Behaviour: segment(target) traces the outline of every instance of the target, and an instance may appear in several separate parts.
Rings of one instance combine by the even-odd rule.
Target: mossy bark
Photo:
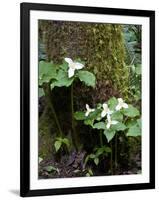
[[[58,129],[58,133],[57,136],[62,137],[64,136],[61,128],[60,123],[57,116],[54,106],[52,98],[52,94],[50,84],[45,84],[43,88],[45,95],[45,97],[47,101],[47,106],[48,104],[54,118],[54,120]]]
[[[125,65],[125,50],[123,37],[122,32],[122,25],[114,24],[104,24],[75,22],[51,21],[39,20],[39,30],[42,39],[46,46],[46,51],[48,60],[53,60],[53,62],[60,63],[63,61],[64,57],[69,57],[73,59],[79,58],[83,61],[85,61],[86,68],[91,71],[95,74],[98,80],[106,81],[116,90],[120,91],[121,95],[126,96],[128,88],[128,70]]]
[[[62,63],[65,57],[69,57],[73,59],[80,59],[85,62],[85,66],[86,70],[93,72],[96,76],[97,80],[96,88],[94,89],[87,88],[78,84],[74,84],[74,104],[75,111],[85,107],[86,103],[90,102],[90,104],[94,105],[99,102],[103,102],[112,96],[122,97],[126,98],[128,94],[128,70],[125,65],[125,53],[124,42],[122,32],[122,25],[110,24],[104,24],[76,22],[53,21],[43,20],[39,20],[39,37],[45,46],[46,52],[46,56],[49,61],[51,60],[55,63]],[[52,143],[52,140],[49,141]]]
[[[38,136],[39,144],[39,156],[43,158],[50,158],[52,156],[53,150],[53,144],[55,136],[54,131],[56,134],[56,126],[54,120],[53,122],[53,117],[49,107],[47,104],[44,109],[43,113],[39,118],[39,132]]]

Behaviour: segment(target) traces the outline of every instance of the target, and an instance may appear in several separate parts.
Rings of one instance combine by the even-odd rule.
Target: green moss
[[[43,158],[43,159],[46,158],[51,157],[51,156],[53,152],[53,142],[56,134],[56,130],[52,115],[51,114],[50,109],[47,107],[45,107],[45,109],[39,120],[39,156]]]
[[[41,37],[46,46],[46,51],[48,60],[52,60],[57,63],[62,62],[64,57],[70,57],[73,59],[79,58],[84,61],[87,68],[95,74],[98,80],[106,81],[110,81],[112,86],[116,90],[118,90],[121,95],[125,97],[127,96],[128,86],[128,70],[125,66],[125,53],[124,42],[122,34],[122,25],[108,24],[85,23],[77,22],[49,21],[39,20],[39,28]]]

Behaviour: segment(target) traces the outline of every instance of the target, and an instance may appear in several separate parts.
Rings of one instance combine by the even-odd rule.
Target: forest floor
[[[83,164],[83,158],[85,154],[85,152],[79,152],[77,153],[73,151],[71,155],[62,155],[60,159],[54,157],[50,159],[44,160],[39,163],[39,179],[56,178],[60,178],[79,177],[83,177],[88,176],[88,169],[92,169],[93,173],[91,176],[98,176],[119,175],[140,174],[141,172],[141,160],[139,155],[136,155],[133,159],[133,167],[131,163],[131,165],[116,167],[116,169],[113,169],[113,174],[109,169],[108,171],[109,165],[108,160],[102,160],[105,162],[101,162],[98,166],[95,166],[95,164],[91,162],[87,167]]]

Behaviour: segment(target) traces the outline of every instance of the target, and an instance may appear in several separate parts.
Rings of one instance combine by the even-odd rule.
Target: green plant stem
[[[72,82],[71,89],[71,116],[72,120],[71,118],[72,122],[72,130],[74,130],[70,133],[72,133],[72,140],[76,150],[78,150],[78,139],[76,130],[75,126],[74,115],[74,101],[73,88],[73,84]]]
[[[49,84],[45,84],[43,88],[45,93],[45,95],[47,99],[47,101],[54,117],[57,127],[59,131],[59,134],[61,137],[64,136],[63,132],[60,125],[58,118],[56,114],[56,112],[54,108],[53,101],[52,103],[52,98],[51,89]]]
[[[116,133],[115,138],[115,172],[116,172],[118,161],[117,151],[118,145],[118,138]]]
[[[103,135],[102,130],[100,130],[100,145],[102,148],[103,144],[103,140],[102,135],[102,133]]]
[[[111,173],[113,176],[113,149],[112,140],[110,146],[111,144],[111,159],[110,163]]]

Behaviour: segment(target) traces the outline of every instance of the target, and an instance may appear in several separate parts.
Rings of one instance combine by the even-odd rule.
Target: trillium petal
[[[121,103],[123,103],[123,99],[122,98],[118,98],[118,102]]]
[[[108,106],[105,102],[103,105],[103,109],[106,110],[108,109]]]
[[[89,109],[89,105],[87,103],[86,105],[86,109],[88,110]]]
[[[117,111],[121,109],[121,105],[119,103],[116,107],[116,109]]]
[[[101,117],[105,117],[106,115],[106,111],[104,109],[101,114]]]
[[[69,65],[73,63],[72,59],[70,58],[65,58],[65,60]]]
[[[82,69],[84,66],[82,63],[76,62],[73,64],[75,65],[75,69]]]
[[[124,108],[128,108],[128,104],[124,103],[123,103],[122,107]]]
[[[111,120],[111,119],[110,115],[107,115],[107,119],[109,123]]]
[[[85,116],[87,117],[89,115],[89,111],[86,111]]]
[[[68,73],[68,77],[70,78],[74,76],[74,72],[75,70],[71,68],[69,68]]]
[[[96,109],[91,109],[91,112],[94,112],[95,110]]]

